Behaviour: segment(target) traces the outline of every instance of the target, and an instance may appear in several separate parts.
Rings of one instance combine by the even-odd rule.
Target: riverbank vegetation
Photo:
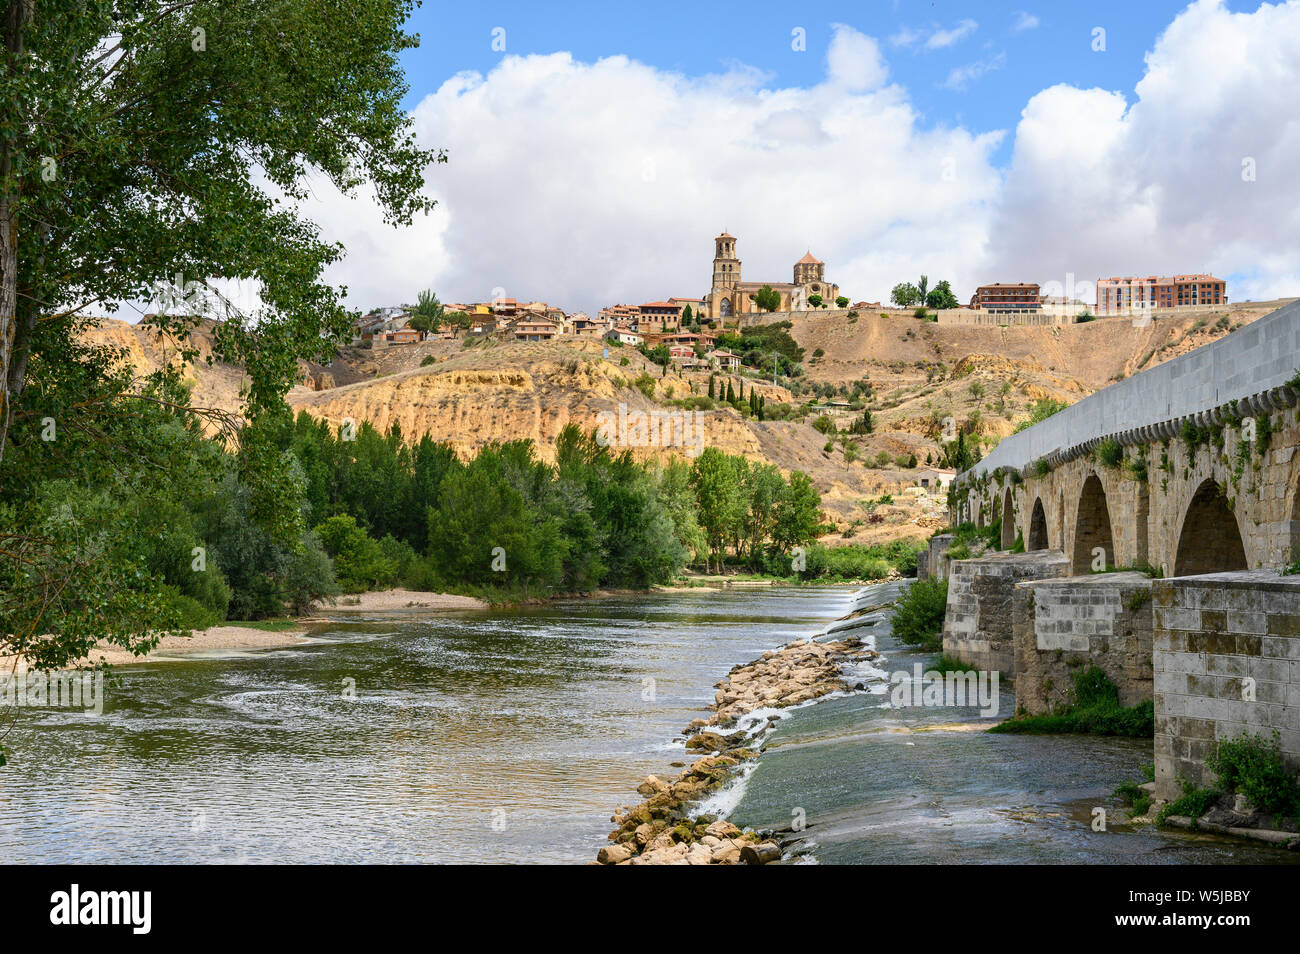
[[[1300,826],[1300,781],[1282,757],[1279,734],[1275,731],[1271,737],[1248,733],[1216,742],[1206,758],[1206,768],[1218,778],[1212,786],[1201,787],[1182,781],[1182,796],[1163,807],[1157,820],[1163,823],[1170,815],[1183,815],[1196,819],[1222,803],[1225,796],[1244,795],[1251,811],[1285,820],[1293,826]]]
[[[1035,716],[1020,715],[990,728],[990,732],[1046,734],[1084,734],[1146,738],[1154,738],[1154,707],[1150,700],[1128,707],[1120,706],[1118,688],[1102,669],[1094,665],[1076,672],[1073,678],[1073,693],[1070,705],[1053,712]]]
[[[948,585],[946,579],[929,578],[911,583],[897,601],[891,620],[891,631],[893,636],[900,641],[929,652],[939,652],[942,647],[942,628],[946,609]]]

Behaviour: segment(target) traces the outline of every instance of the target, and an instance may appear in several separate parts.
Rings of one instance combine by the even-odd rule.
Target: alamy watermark
[[[704,449],[704,419],[700,412],[692,410],[628,410],[626,403],[619,403],[617,411],[602,411],[597,414],[597,443],[603,447],[682,447],[687,457],[695,458]]]
[[[890,675],[890,701],[895,708],[920,707],[974,707],[980,709],[980,715],[986,717],[997,716],[999,707],[999,673],[995,671],[923,671],[922,664],[918,663],[913,666],[913,672],[897,671]]]
[[[30,671],[16,674],[10,673],[0,674],[0,706],[31,708],[60,708],[81,709],[87,714],[103,714],[103,671],[57,672]]]

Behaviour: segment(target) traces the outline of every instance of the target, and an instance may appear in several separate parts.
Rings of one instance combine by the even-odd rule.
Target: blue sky
[[[306,209],[349,254],[329,275],[358,307],[413,301],[419,289],[432,287],[444,301],[479,301],[497,294],[551,302],[572,310],[708,293],[713,236],[725,228],[737,236],[746,280],[789,281],[791,264],[808,249],[827,262],[827,277],[853,300],[883,300],[898,281],[948,279],[961,298],[990,281],[1087,282],[1110,275],[1212,272],[1229,280],[1230,299],[1266,299],[1300,290],[1300,2],[963,3],[763,4],[436,3],[419,7],[409,25],[423,43],[404,57],[416,134],[425,145],[447,149],[450,163],[430,168],[426,185],[439,206],[409,229],[385,229],[372,201],[331,195],[326,186]],[[805,50],[793,49],[794,30],[802,29]]]
[[[1156,0],[1010,4],[989,2],[728,3],[470,3],[428,0],[413,14],[409,28],[422,36],[421,48],[407,53],[404,63],[412,90],[406,101],[409,109],[459,70],[489,72],[503,57],[492,46],[494,29],[504,29],[507,54],[543,54],[567,51],[585,62],[620,53],[658,68],[695,76],[721,72],[739,63],[764,71],[771,87],[808,86],[819,81],[834,24],[846,24],[883,40],[893,81],[904,85],[928,124],[969,126],[980,129],[1013,128],[1027,100],[1043,88],[1058,83],[1131,92],[1143,73],[1143,56],[1185,3]],[[948,84],[953,70],[985,69],[959,89]],[[1105,29],[1105,52],[1093,52],[1093,28]],[[807,50],[792,50],[793,29],[803,27]],[[996,156],[1004,162],[1011,143],[1008,139]],[[1248,9],[1250,4],[1228,3],[1229,10]],[[909,46],[899,41],[920,34]]]

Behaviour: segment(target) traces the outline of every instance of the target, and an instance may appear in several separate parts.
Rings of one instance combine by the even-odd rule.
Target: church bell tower
[[[713,288],[727,288],[734,287],[741,279],[741,262],[736,257],[736,238],[724,232],[715,238],[715,257],[713,263]]]

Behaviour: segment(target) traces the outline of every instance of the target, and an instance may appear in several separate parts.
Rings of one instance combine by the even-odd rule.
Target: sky
[[[407,229],[389,229],[365,192],[349,199],[320,184],[303,210],[349,252],[327,275],[357,308],[411,302],[426,287],[445,301],[482,301],[501,295],[585,310],[708,292],[715,234],[734,233],[746,281],[791,281],[792,264],[808,250],[826,262],[826,276],[854,300],[881,301],[898,281],[947,279],[963,301],[982,283],[1024,281],[1055,283],[1090,302],[1096,277],[1207,272],[1226,279],[1231,301],[1300,293],[1300,3],[1164,2],[926,2],[810,3],[423,3],[408,24],[423,42],[403,57],[411,89],[405,101],[422,144],[447,149],[449,162],[429,167],[425,186],[439,205]]]

